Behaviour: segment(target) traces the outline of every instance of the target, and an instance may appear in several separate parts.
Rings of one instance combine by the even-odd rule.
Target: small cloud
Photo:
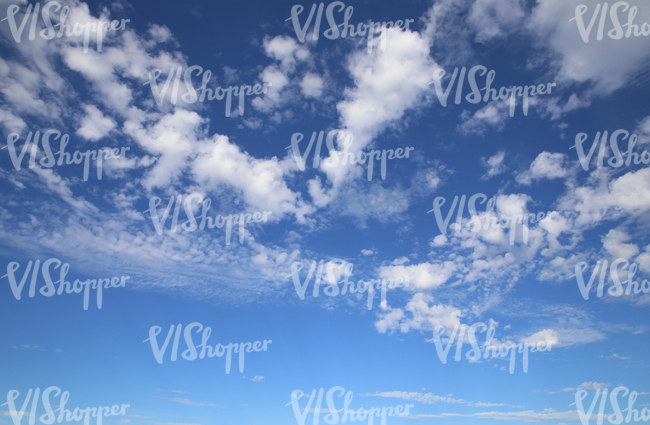
[[[186,394],[186,392],[178,390],[171,390],[159,389],[154,390],[157,391],[168,392],[182,394]]]
[[[627,360],[631,358],[632,357],[629,357],[621,356],[616,353],[615,353],[611,356],[604,356],[602,355],[599,357],[609,359],[614,359],[614,358],[622,360]]]
[[[446,244],[448,239],[447,238],[446,236],[441,234],[441,235],[436,236],[429,245],[432,247],[437,247],[442,246]]]
[[[310,97],[317,98],[321,96],[323,91],[323,81],[321,77],[315,74],[311,73],[307,73],[300,84],[301,90],[306,97]]]
[[[251,380],[254,382],[262,382],[264,380],[264,376],[256,376]]]
[[[12,346],[10,346],[14,349],[22,350],[25,349],[30,350],[45,351],[45,349],[37,345],[32,345],[32,346],[25,344],[24,345]]]
[[[217,407],[221,407],[221,406],[211,403],[199,402],[184,398],[172,398],[162,397],[162,399],[173,401],[178,403],[191,405],[196,406],[204,406]]]
[[[561,391],[566,392],[574,392],[580,390],[597,390],[606,388],[612,384],[610,383],[587,382],[584,383],[579,385],[578,387],[574,388],[567,388],[561,389]]]
[[[481,158],[481,163],[482,167],[486,169],[486,173],[480,178],[483,180],[487,180],[493,177],[506,171],[506,166],[502,163],[505,157],[505,153],[506,152],[502,151],[489,158]]]
[[[564,167],[565,163],[568,163],[566,155],[559,153],[552,153],[545,151],[540,153],[530,166],[530,169],[516,175],[516,179],[519,184],[526,185],[530,185],[534,180],[563,178],[569,175],[569,169]]]
[[[410,261],[407,257],[402,257],[397,259],[395,259],[392,263],[391,261],[391,265],[396,266],[404,264]]]
[[[511,329],[512,326],[509,324],[505,326],[504,329],[504,330],[508,330]]]
[[[11,411],[0,411],[0,416],[4,416],[21,415],[21,414],[25,416],[23,417],[29,417],[30,415],[30,413],[29,412]]]
[[[131,422],[131,420],[126,418],[120,418],[120,423],[127,423]]]
[[[476,402],[478,403],[469,404],[475,407],[493,407],[508,406],[507,404],[499,403],[492,403]]]
[[[106,136],[110,131],[116,127],[116,122],[109,117],[105,117],[99,109],[92,105],[83,105],[87,115],[83,119],[79,127],[75,133],[86,140],[96,141]]]
[[[372,250],[364,249],[361,250],[362,255],[367,256],[373,255],[376,253]]]

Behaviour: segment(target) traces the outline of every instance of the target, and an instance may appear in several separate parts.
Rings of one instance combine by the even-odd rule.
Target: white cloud
[[[561,389],[561,391],[566,392],[575,392],[579,390],[592,390],[590,391],[600,390],[604,389],[611,385],[611,383],[588,382],[584,382],[577,387],[575,388],[567,388]]]
[[[272,219],[280,219],[285,213],[294,214],[299,221],[304,222],[306,214],[311,214],[315,210],[303,201],[298,193],[291,191],[284,180],[285,174],[295,166],[295,162],[290,157],[281,162],[275,157],[268,159],[257,159],[242,151],[237,145],[230,143],[227,137],[215,135],[212,139],[201,142],[197,150],[198,155],[192,165],[192,170],[197,182],[203,184],[206,189],[215,189],[220,185],[225,184],[241,192],[242,199],[249,205],[259,210],[272,210],[274,215]]]
[[[196,406],[198,406],[218,407],[218,405],[217,404],[202,402],[195,401],[185,398],[180,398],[178,397],[174,398],[160,397],[163,399],[173,401],[178,403]]]
[[[151,36],[156,43],[164,43],[168,41],[173,39],[173,35],[168,27],[164,25],[152,24],[148,31]]]
[[[457,269],[453,262],[448,261],[440,263],[423,263],[416,265],[408,265],[384,266],[380,267],[380,277],[387,279],[393,279],[397,277],[414,276],[415,290],[428,289],[433,289],[437,288],[449,280]]]
[[[254,382],[262,382],[264,380],[264,376],[256,376],[251,380]]]
[[[532,345],[537,345],[538,342],[544,342],[548,348],[549,344],[551,348],[554,346],[558,346],[559,341],[560,342],[558,333],[551,329],[545,329],[528,337],[522,338],[521,337],[520,342],[525,343]]]
[[[516,176],[517,182],[524,185],[530,185],[534,180],[545,179],[565,178],[570,172],[563,166],[566,160],[566,155],[559,153],[552,153],[544,151],[537,156],[530,166],[530,169]]]
[[[579,421],[580,419],[577,411],[537,413],[531,410],[526,411],[514,412],[485,412],[469,414],[453,413],[429,414],[421,414],[413,416],[414,419],[421,418],[435,418],[458,417],[486,418],[498,420],[540,421],[551,421],[564,420]],[[591,416],[595,419],[595,414]]]
[[[603,239],[603,246],[607,253],[617,258],[624,258],[630,260],[639,253],[639,247],[633,244],[623,243],[631,239],[631,236],[626,232],[615,229],[611,229]]]
[[[252,102],[253,107],[259,111],[269,114],[283,102],[283,99],[280,92],[287,86],[289,85],[289,77],[274,65],[270,65],[264,69],[260,75],[260,79],[265,83],[270,85],[267,90],[266,96],[254,98]]]
[[[650,55],[650,39],[646,37],[633,37],[613,40],[606,35],[613,27],[608,18],[604,30],[604,38],[600,41],[596,40],[598,23],[592,30],[589,43],[585,43],[580,36],[576,20],[568,20],[574,17],[576,6],[585,3],[580,0],[568,0],[559,2],[552,0],[539,0],[528,23],[528,28],[536,38],[538,43],[550,50],[549,58],[558,69],[558,78],[559,82],[576,83],[590,82],[596,95],[606,95],[624,86],[639,72]],[[635,22],[641,23],[650,21],[650,11],[643,2],[632,0],[628,4],[639,6]],[[587,26],[595,8],[595,3],[591,3],[583,18]],[[628,15],[619,12],[621,19]]]
[[[310,97],[317,98],[321,96],[323,91],[323,81],[321,77],[316,74],[312,73],[306,73],[301,82],[300,85],[302,92],[306,97]]]
[[[444,246],[447,241],[448,240],[446,236],[441,234],[441,235],[436,236],[430,243],[430,246],[435,247],[437,247]]]
[[[587,185],[574,187],[564,196],[559,199],[559,209],[578,212],[578,216],[575,220],[575,225],[580,227],[587,226],[592,227],[604,220],[610,220],[626,216],[632,218],[639,217],[650,208],[650,168],[644,168],[637,171],[632,171],[610,181],[610,175],[608,170],[601,168],[591,173],[590,179]]]
[[[93,105],[83,105],[87,115],[81,120],[81,126],[77,129],[76,134],[87,140],[97,141],[107,135],[116,125],[115,121],[109,117],[105,117],[99,109]]]
[[[461,114],[462,123],[458,127],[459,131],[463,134],[467,135],[472,134],[484,135],[490,126],[498,130],[502,129],[509,118],[508,113],[508,104],[504,101],[491,102],[486,105],[472,114],[465,109]]]
[[[459,326],[462,313],[458,308],[441,304],[428,306],[428,304],[434,302],[434,298],[429,295],[417,292],[407,304],[404,310],[399,308],[395,309],[388,307],[382,309],[386,312],[378,314],[379,319],[374,324],[376,329],[381,333],[398,330],[403,333],[407,333],[412,330],[428,331],[432,330],[437,326],[444,326],[449,329]],[[404,311],[410,313],[410,317],[407,317]]]
[[[524,14],[522,0],[476,0],[472,6],[468,21],[476,32],[475,38],[477,42],[486,42],[498,37],[503,37],[523,22]]]
[[[481,177],[482,180],[486,180],[499,174],[503,173],[507,169],[503,163],[505,156],[505,151],[501,151],[496,154],[488,159],[484,158],[481,158],[481,165],[486,169],[486,173]]]
[[[0,109],[0,123],[10,132],[19,132],[25,128],[26,124],[21,118],[14,115],[11,111],[4,109]]]
[[[358,394],[361,396],[367,396],[387,398],[394,398],[406,400],[411,400],[421,402],[425,404],[434,404],[438,402],[442,402],[456,404],[467,404],[467,402],[461,399],[456,399],[450,396],[451,394],[447,396],[440,396],[429,393],[414,392],[394,391],[389,392],[377,392],[373,394],[368,393],[366,394]]]
[[[303,45],[296,42],[293,38],[286,36],[277,36],[273,38],[266,37],[263,42],[265,53],[270,57],[281,62],[282,70],[289,71],[294,69],[297,61],[303,61],[309,59],[309,50]]]
[[[370,54],[365,49],[354,53],[348,57],[347,66],[352,78],[355,82],[355,87],[345,89],[344,93],[345,99],[337,104],[342,126],[353,135],[354,139],[350,151],[356,151],[362,149],[370,143],[374,137],[389,126],[397,124],[408,110],[422,104],[425,100],[425,90],[433,72],[438,67],[431,58],[429,41],[416,32],[406,31],[389,31],[387,35],[387,47],[385,53],[380,49],[374,49]],[[327,173],[331,180],[338,182],[346,177],[348,167],[339,167]]]

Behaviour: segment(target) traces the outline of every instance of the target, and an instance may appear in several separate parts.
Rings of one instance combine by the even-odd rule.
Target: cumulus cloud
[[[517,175],[517,182],[524,185],[530,185],[533,181],[543,179],[549,179],[564,178],[570,173],[565,167],[566,155],[559,153],[552,153],[544,151],[536,157],[530,166],[529,170],[526,171]]]
[[[631,236],[626,232],[615,229],[611,229],[603,239],[603,246],[607,253],[617,258],[631,259],[639,253],[639,247],[633,244],[623,243],[630,240]]]
[[[454,307],[441,304],[433,305],[434,299],[432,296],[422,293],[418,293],[413,296],[404,309],[398,308],[395,309],[388,307],[383,308],[384,312],[378,314],[379,319],[374,324],[377,331],[381,333],[392,332],[398,330],[403,333],[407,333],[412,330],[427,331],[431,331],[437,326],[444,326],[448,329],[453,328],[460,325],[460,319],[462,312],[458,309]]]
[[[97,107],[93,105],[83,105],[87,115],[81,120],[81,126],[77,129],[76,134],[87,140],[95,141],[100,139],[107,135],[116,125],[115,121],[109,117],[105,117]]]
[[[414,276],[415,290],[429,289],[433,289],[437,288],[449,280],[457,269],[453,262],[448,261],[440,263],[424,263],[416,265],[381,266],[380,271],[380,277],[387,279],[394,279],[398,277]]]
[[[303,94],[307,97],[317,98],[321,96],[323,91],[323,79],[316,74],[311,73],[307,73],[303,78],[300,84],[301,89]]]
[[[504,172],[506,168],[503,162],[505,157],[505,153],[506,152],[502,151],[489,158],[481,158],[481,163],[482,167],[486,169],[486,173],[480,178],[483,180],[488,180],[488,179]]]
[[[630,79],[643,69],[644,64],[650,55],[650,39],[646,37],[633,37],[614,40],[607,36],[614,26],[607,18],[602,41],[596,40],[597,24],[593,29],[588,43],[583,42],[575,19],[569,20],[575,16],[576,6],[583,4],[582,0],[570,0],[559,2],[552,0],[540,0],[532,11],[532,15],[526,25],[528,29],[540,45],[548,49],[551,62],[558,70],[558,80],[569,83],[591,83],[594,95],[607,95],[626,85]],[[630,0],[630,6],[638,6],[638,14],[635,21],[640,23],[650,21],[650,11],[640,1]],[[588,26],[596,5],[590,4],[583,18]],[[623,21],[622,9],[619,9],[619,15]],[[558,16],[571,17],[566,19],[558,19]],[[604,57],[608,58],[607,62],[599,59]],[[625,47],[621,48],[621,43],[625,43]]]
[[[551,329],[545,329],[528,337],[522,338],[521,337],[520,342],[525,343],[532,345],[536,345],[540,342],[544,342],[547,347],[551,346],[556,346],[559,342],[559,337],[558,333]]]
[[[474,39],[478,42],[484,42],[507,35],[511,31],[520,25],[525,15],[523,0],[476,0],[472,6],[468,20],[476,34]]]

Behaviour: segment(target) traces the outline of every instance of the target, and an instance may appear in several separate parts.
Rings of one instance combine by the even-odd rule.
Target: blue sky
[[[56,386],[71,393],[67,408],[130,404],[124,416],[105,417],[104,422],[156,425],[294,424],[291,393],[339,386],[355,394],[350,409],[414,404],[408,416],[387,418],[389,424],[581,423],[574,403],[576,390],[588,390],[588,404],[597,390],[622,385],[639,394],[635,407],[650,406],[647,294],[608,295],[614,279],[627,280],[627,268],[606,271],[605,296],[597,297],[598,273],[585,301],[575,276],[576,265],[586,263],[585,283],[599,260],[637,266],[637,282],[650,276],[650,170],[644,163],[610,167],[616,158],[609,137],[619,129],[629,133],[617,139],[624,158],[634,133],[638,155],[650,147],[649,38],[644,35],[618,38],[608,10],[600,41],[598,17],[585,44],[576,18],[577,0],[453,0],[353,3],[352,25],[414,19],[409,28],[384,32],[385,44],[368,51],[367,37],[324,38],[328,25],[325,2],[318,40],[313,40],[314,16],[303,44],[290,20],[294,2],[66,2],[69,24],[128,19],[123,29],[107,32],[100,52],[92,36],[86,53],[82,36],[29,39],[30,27],[45,29],[42,17],[26,21],[20,44],[14,40],[9,19],[0,21],[0,179],[0,267],[18,263],[18,284],[29,261],[55,259],[69,265],[68,281],[131,276],[124,287],[104,289],[101,310],[91,289],[88,310],[83,309],[83,292],[45,297],[38,292],[47,282],[39,271],[35,297],[28,297],[31,273],[18,301],[7,277],[0,278],[0,398],[17,389],[20,407],[28,390]],[[228,375],[222,358],[182,360],[183,336],[177,361],[170,362],[171,341],[162,364],[157,363],[148,339],[150,327],[160,326],[159,346],[172,325],[196,323],[212,328],[209,345],[273,340],[266,351],[246,353],[245,370],[240,374],[236,353]],[[469,342],[465,336],[462,360],[441,362],[432,339],[434,327],[446,326],[444,343],[457,327],[481,322],[494,328],[494,344],[552,342],[551,351],[531,353],[526,374],[519,354],[512,375],[504,358],[466,361]],[[174,206],[160,236],[148,211],[152,197],[160,198],[159,217],[173,195],[211,200],[209,217],[271,211],[266,222],[246,223],[243,244],[236,223],[228,245],[223,228],[170,232]],[[514,116],[509,116],[509,100],[471,103],[468,75],[457,105],[455,84],[443,108],[432,83],[435,70],[444,69],[443,90],[456,68],[469,71],[478,64],[494,72],[493,88],[555,83],[551,93],[531,97],[527,116],[518,95]],[[104,160],[101,181],[92,160],[86,182],[83,163],[48,167],[41,140],[31,168],[29,146],[18,171],[9,155],[12,147],[20,153],[28,134],[53,129],[70,136],[66,152],[128,147],[125,157]],[[239,114],[239,96],[233,95],[230,117],[225,114],[226,99],[186,103],[184,78],[179,79],[176,104],[172,104],[173,80],[160,107],[151,91],[150,71],[161,70],[157,88],[161,91],[171,68],[211,70],[208,88],[265,85],[266,93],[244,95],[244,115]],[[477,201],[478,219],[555,211],[551,219],[530,225],[526,241],[519,224],[513,245],[501,227],[471,231],[467,204],[458,230],[451,224],[443,235],[432,210],[435,198],[443,196],[442,217],[446,217],[455,196],[493,198],[493,214]],[[333,130],[335,155],[341,156],[348,135],[350,152],[412,148],[408,158],[387,160],[384,180],[378,158],[370,182],[366,165],[327,166],[327,134]],[[376,293],[370,310],[366,294],[324,295],[333,277],[341,288],[346,264],[351,282],[412,277],[409,285],[388,289],[384,304]],[[314,275],[301,301],[291,276],[293,264],[304,264],[298,278],[302,285],[313,262],[324,262],[320,295],[313,298]],[[293,134],[301,132],[300,153],[304,153],[314,132],[324,131],[319,167],[313,167],[315,143],[301,171],[290,148]],[[599,145],[586,172],[574,147],[577,135],[586,133],[585,151],[607,130],[602,169],[597,167]],[[618,5],[619,22],[627,23],[630,7],[637,7],[634,24],[650,23],[650,7],[640,0]],[[1,0],[0,20],[18,5],[17,26],[28,4]],[[7,404],[0,408],[0,424],[13,424]],[[313,4],[301,3],[300,26],[304,24]],[[583,25],[588,26],[597,2],[588,2]],[[344,11],[335,8],[336,24],[343,23]],[[192,85],[198,90],[202,76],[193,74]],[[180,203],[179,226],[188,219]],[[483,350],[487,332],[476,334]],[[200,218],[197,201],[187,206]],[[484,88],[486,76],[478,74],[478,88]],[[50,138],[53,153],[61,142]]]

